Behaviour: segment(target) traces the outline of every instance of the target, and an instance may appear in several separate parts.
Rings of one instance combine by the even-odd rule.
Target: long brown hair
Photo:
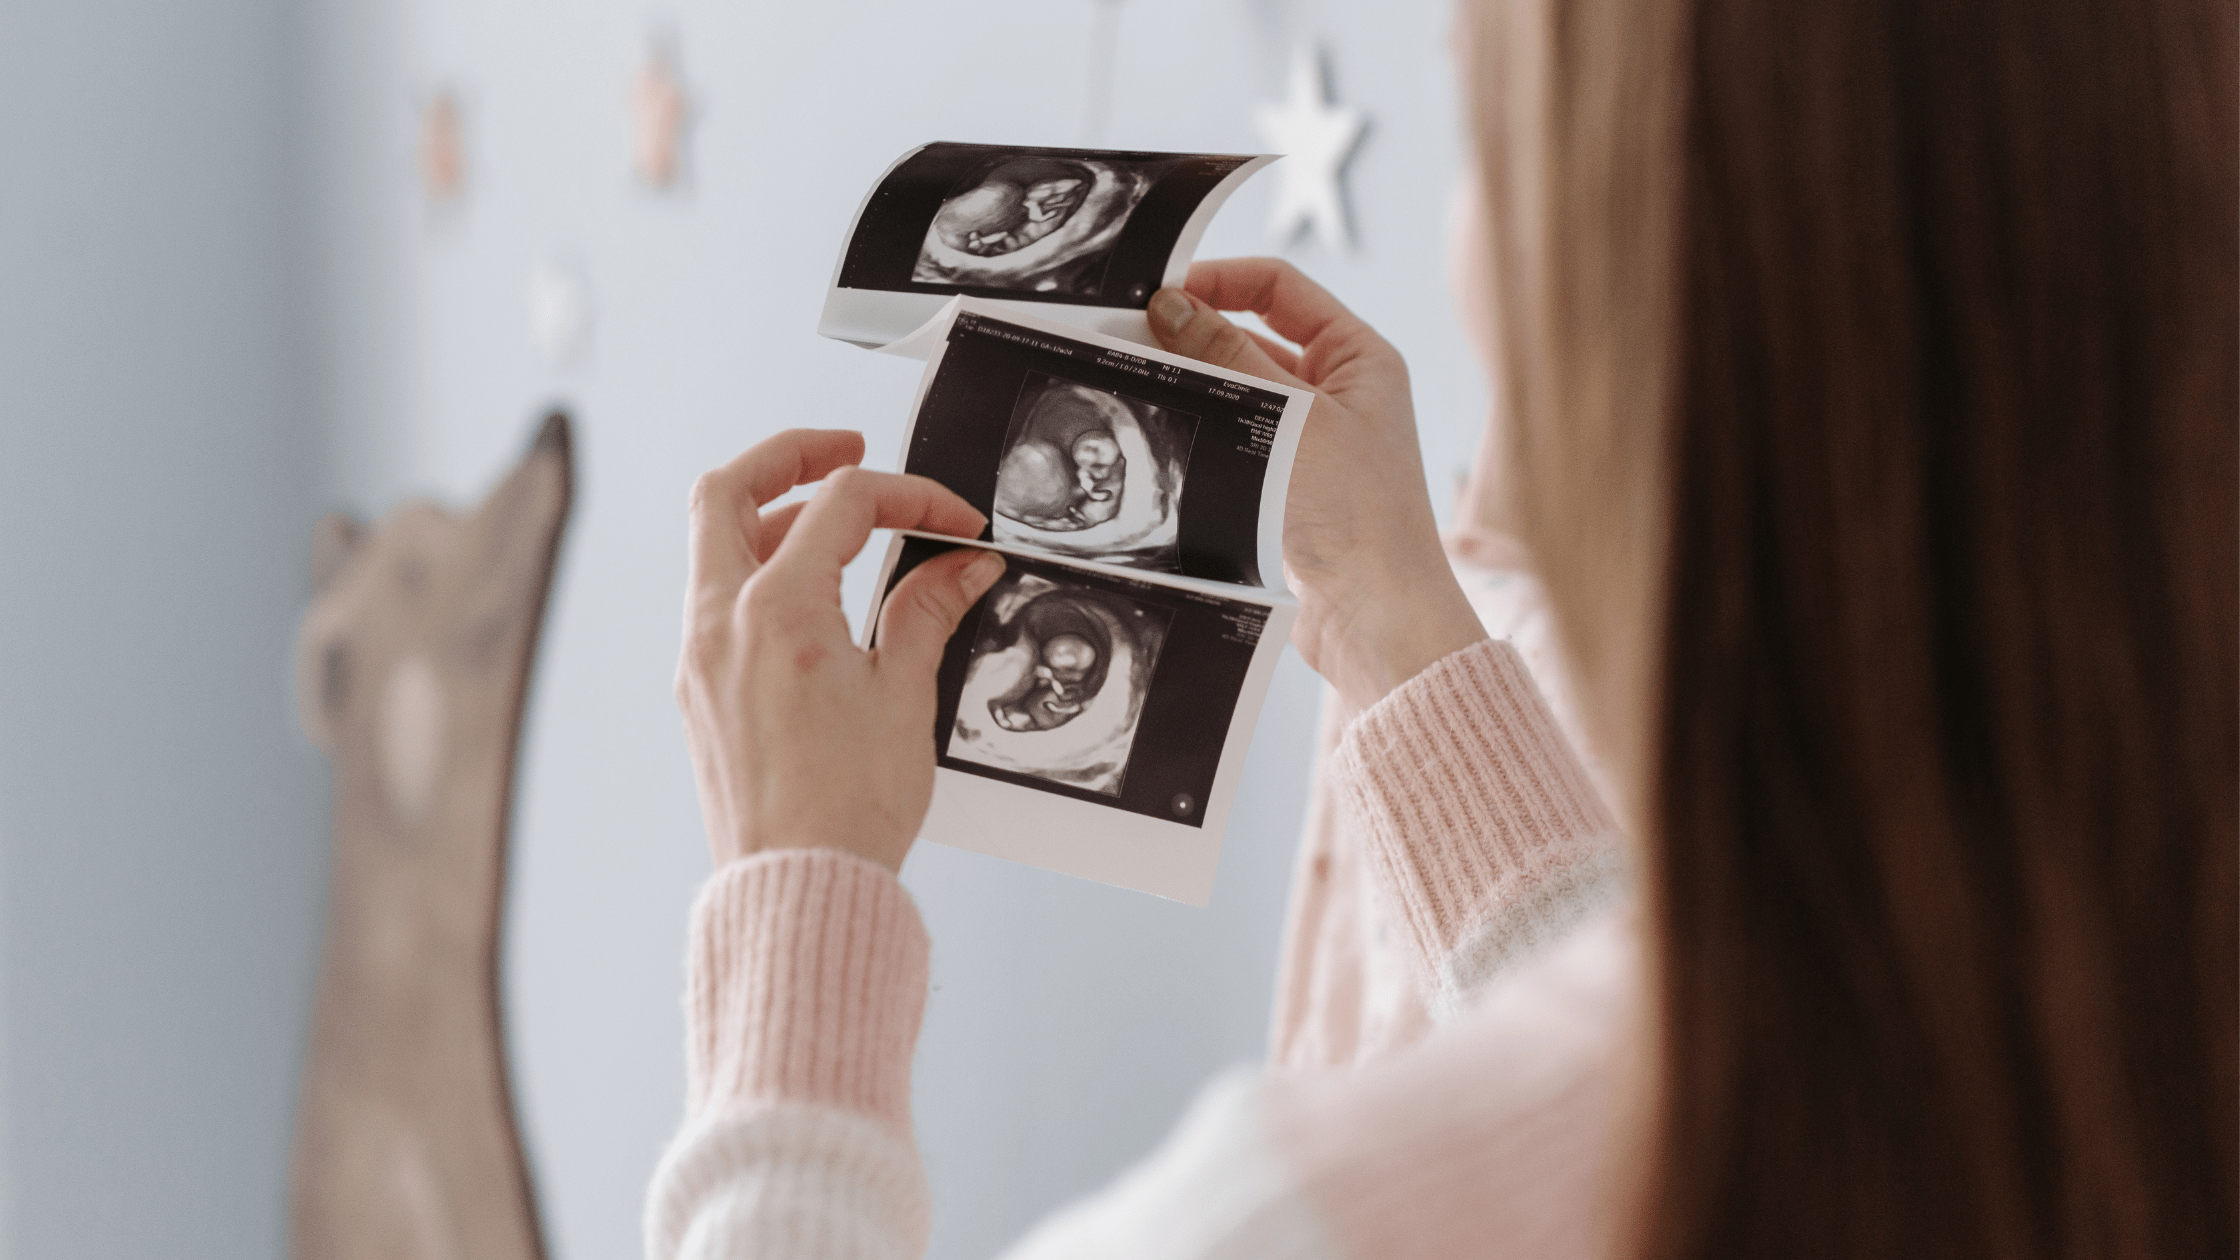
[[[2240,805],[2240,554],[2240,223],[2234,5],[2210,0],[1827,0],[1489,0],[1480,7],[1478,104],[1519,476],[1516,515],[1541,562],[1596,734],[1608,740],[1643,840],[1661,1000],[1657,1110],[1635,1251],[1656,1257],[1847,1256],[2130,1257],[2234,1255],[2240,1179]]]

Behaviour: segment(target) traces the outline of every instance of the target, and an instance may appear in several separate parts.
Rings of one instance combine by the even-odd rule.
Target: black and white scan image
[[[911,278],[918,283],[973,286],[1092,298],[1100,296],[1114,244],[1158,174],[1149,164],[1112,158],[1021,154],[992,160],[960,181],[941,203],[926,231]]]
[[[995,489],[992,528],[995,540],[1059,555],[1164,571],[1179,570],[1178,505],[1198,422],[1197,416],[1042,373],[1027,374],[1004,443]]]
[[[987,596],[975,636],[946,753],[947,757],[1117,797],[1122,790],[1145,701],[1173,618],[1170,610],[1105,589],[1010,571]]]

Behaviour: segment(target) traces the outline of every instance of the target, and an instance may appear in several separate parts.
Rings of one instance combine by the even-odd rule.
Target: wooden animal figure
[[[370,530],[339,514],[320,523],[313,554],[317,592],[298,639],[297,683],[302,722],[333,763],[334,832],[326,936],[290,1168],[290,1248],[298,1260],[541,1260],[542,1236],[509,1088],[497,972],[511,798],[525,695],[572,488],[571,435],[566,417],[548,416],[523,459],[473,512],[459,516],[428,502],[407,502]]]

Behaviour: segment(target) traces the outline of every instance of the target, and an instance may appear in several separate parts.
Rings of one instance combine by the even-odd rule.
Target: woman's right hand
[[[963,615],[1003,572],[1000,556],[975,548],[958,548],[916,567],[883,600],[877,649],[866,651],[853,643],[841,603],[842,570],[877,529],[920,529],[971,539],[984,528],[986,518],[951,491],[923,477],[861,470],[862,436],[853,432],[792,430],[764,441],[695,483],[691,503],[691,555],[684,642],[675,686],[716,865],[778,847],[830,847],[899,869],[931,803],[935,774],[936,674],[947,643]],[[767,506],[794,487],[824,481],[807,503]]]
[[[1406,368],[1398,352],[1322,288],[1282,260],[1255,258],[1200,262],[1191,267],[1186,290],[1163,289],[1150,301],[1150,324],[1165,348],[1230,370],[1315,391],[1290,482],[1283,539],[1285,571],[1302,607],[1292,635],[1304,658],[1356,708],[1365,707],[1448,653],[1484,638],[1484,632],[1455,578],[1437,534],[1417,440]],[[1275,332],[1300,346],[1298,354],[1233,324],[1217,311],[1252,310]]]

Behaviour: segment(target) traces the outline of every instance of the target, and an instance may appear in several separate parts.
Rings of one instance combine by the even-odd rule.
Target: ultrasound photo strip
[[[936,314],[950,296],[964,294],[1027,305],[1059,320],[1144,344],[1153,343],[1143,312],[1157,287],[1181,283],[1204,229],[1231,193],[1277,155],[1231,155],[1037,148],[939,142],[917,147],[892,163],[866,195],[846,236],[818,326],[821,334],[872,348],[891,348]]]
[[[1282,522],[1290,470],[1313,394],[1103,336],[980,299],[959,297],[922,334],[930,345],[904,446],[903,471],[939,481],[989,517],[989,540],[1048,556],[1280,590]]]
[[[1297,607],[1287,597],[1167,575],[1048,560],[1011,548],[911,533],[893,538],[877,586],[879,602],[918,564],[960,546],[979,546],[1005,555],[1007,570],[963,619],[944,652],[937,685],[935,798],[920,838],[1201,905],[1208,898],[1246,750]],[[877,603],[866,623],[866,646],[876,647]]]
[[[1168,354],[1156,347],[1143,312],[1157,287],[1181,283],[1207,223],[1233,190],[1274,157],[1044,149],[938,143],[915,149],[890,166],[859,207],[828,290],[820,334],[924,360],[903,469],[932,478],[977,506],[991,521],[981,542],[898,534],[886,555],[877,601],[919,562],[962,544],[1004,553],[1008,571],[967,615],[945,650],[938,691],[936,787],[923,838],[1200,905],[1208,898],[1244,755],[1297,605],[1281,587],[1281,535],[1289,475],[1312,394]],[[878,603],[865,623],[866,646],[875,646]]]

